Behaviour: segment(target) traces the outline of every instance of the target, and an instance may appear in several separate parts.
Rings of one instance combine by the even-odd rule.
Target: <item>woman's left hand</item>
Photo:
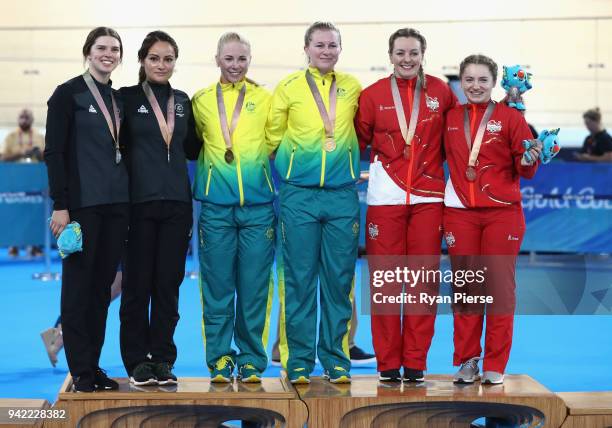
[[[525,151],[525,154],[521,158],[521,166],[530,166],[536,163],[539,158],[542,151],[542,144],[539,140],[535,139],[536,140],[532,140],[532,145],[529,149]]]

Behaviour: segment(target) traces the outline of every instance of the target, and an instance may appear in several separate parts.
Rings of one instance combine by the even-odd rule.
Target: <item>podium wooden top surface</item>
[[[500,397],[555,397],[554,393],[527,375],[506,375],[503,385],[481,385],[479,381],[472,384],[454,384],[451,375],[427,375],[424,383],[401,383],[379,382],[376,376],[369,375],[358,375],[353,377],[351,384],[333,384],[319,377],[312,377],[310,385],[295,385],[296,389],[302,399],[351,397],[352,398],[388,398],[415,399],[413,400],[438,398],[443,399],[450,399],[456,401],[482,399]]]
[[[556,394],[562,398],[569,410],[570,415],[612,415],[612,391],[608,391],[604,392],[563,392]]]
[[[297,399],[296,391],[282,379],[276,378],[263,378],[261,383],[246,384],[235,380],[231,383],[211,383],[209,378],[178,378],[178,385],[152,386],[132,386],[127,378],[118,378],[114,379],[119,383],[119,389],[115,391],[99,391],[92,393],[77,393],[71,392],[72,378],[68,375],[59,393],[59,400],[115,400],[119,399],[138,400],[173,400],[206,398],[215,399]]]

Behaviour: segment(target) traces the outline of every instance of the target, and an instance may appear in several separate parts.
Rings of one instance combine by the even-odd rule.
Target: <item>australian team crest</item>
[[[448,247],[454,247],[456,241],[454,236],[452,232],[447,232],[445,235],[445,239]]]
[[[500,121],[489,120],[487,123],[486,130],[490,133],[499,133],[502,129],[502,125]]]
[[[255,103],[251,101],[248,101],[245,106],[245,109],[250,112],[254,111],[255,109]]]
[[[426,96],[426,104],[430,111],[431,110],[433,112],[437,112],[439,108],[439,102],[437,98],[438,97],[432,97]]]
[[[369,223],[368,226],[368,232],[370,239],[374,240],[378,237],[379,233],[378,225],[377,224]]]

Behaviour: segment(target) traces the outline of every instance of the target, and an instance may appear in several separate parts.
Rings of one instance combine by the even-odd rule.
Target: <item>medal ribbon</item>
[[[88,70],[82,75],[88,88],[93,96],[99,108],[102,112],[112,137],[115,144],[116,156],[116,163],[120,163],[121,157],[119,147],[120,120],[119,113],[112,90],[111,91],[111,99],[116,128],[114,126],[110,114],[102,97]]]
[[[495,108],[495,103],[490,101],[478,126],[478,129],[473,144],[472,143],[471,135],[474,130],[470,129],[474,127],[476,116],[476,106],[472,104],[473,112],[473,117],[471,127],[467,106],[464,106],[464,129],[465,137],[469,152],[468,169],[475,167],[478,156],[481,146],[486,126]],[[473,207],[475,205],[474,182],[470,181],[469,183],[470,195],[470,201]]]
[[[175,115],[174,92],[169,84],[169,96],[166,108],[166,118],[165,120],[159,104],[148,82],[145,80],[142,84],[143,90],[154,112],[163,138],[166,144],[168,156],[168,163],[170,160],[170,146],[175,125]]]
[[[336,112],[337,93],[336,92],[336,81],[335,74],[332,78],[332,82],[330,87],[329,100],[329,115],[326,109],[324,102],[312,75],[308,69],[306,72],[306,79],[309,87],[319,111],[325,130],[326,140],[334,139]]]
[[[406,182],[406,204],[410,205],[410,193],[412,185],[413,155],[414,150],[411,144],[415,133],[420,107],[420,101],[422,86],[421,79],[419,75],[416,80],[414,97],[412,97],[412,91],[408,88],[409,105],[411,105],[410,116],[410,124],[407,125],[406,119],[400,94],[395,75],[391,76],[391,89],[397,118],[400,128],[402,136],[405,142],[404,154],[409,160]]]
[[[221,128],[226,147],[226,150],[232,151],[232,136],[237,126],[240,114],[245,97],[246,89],[246,84],[245,82],[240,90],[232,116],[231,124],[228,128],[227,116],[223,96],[221,84],[217,82],[216,91],[216,96]]]

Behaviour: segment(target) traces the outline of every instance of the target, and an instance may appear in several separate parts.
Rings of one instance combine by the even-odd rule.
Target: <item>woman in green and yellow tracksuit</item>
[[[271,153],[276,150],[275,163],[283,182],[280,192],[280,228],[284,266],[284,284],[280,281],[281,315],[281,359],[291,383],[309,383],[315,360],[317,305],[317,279],[320,283],[320,311],[319,340],[316,353],[325,371],[325,377],[334,383],[350,382],[349,336],[353,277],[357,254],[359,227],[359,204],[355,183],[359,173],[359,149],[353,122],[361,87],[357,80],[350,75],[333,71],[341,50],[340,33],[332,23],[316,22],[306,31],[304,49],[309,61],[308,69],[291,74],[279,83],[274,93],[266,130]]]
[[[226,33],[219,40],[216,60],[221,72],[220,80],[195,94],[192,101],[197,133],[205,141],[198,159],[197,177],[194,186],[194,197],[202,203],[199,221],[199,248],[203,313],[203,333],[206,350],[206,359],[213,382],[231,382],[234,367],[238,366],[238,377],[244,382],[259,382],[268,362],[266,352],[269,316],[273,292],[273,283],[270,276],[274,255],[274,233],[276,222],[272,203],[274,195],[265,136],[265,125],[272,95],[245,77],[250,63],[250,45],[243,37],[235,33]],[[232,337],[239,350],[238,354],[231,347]]]

